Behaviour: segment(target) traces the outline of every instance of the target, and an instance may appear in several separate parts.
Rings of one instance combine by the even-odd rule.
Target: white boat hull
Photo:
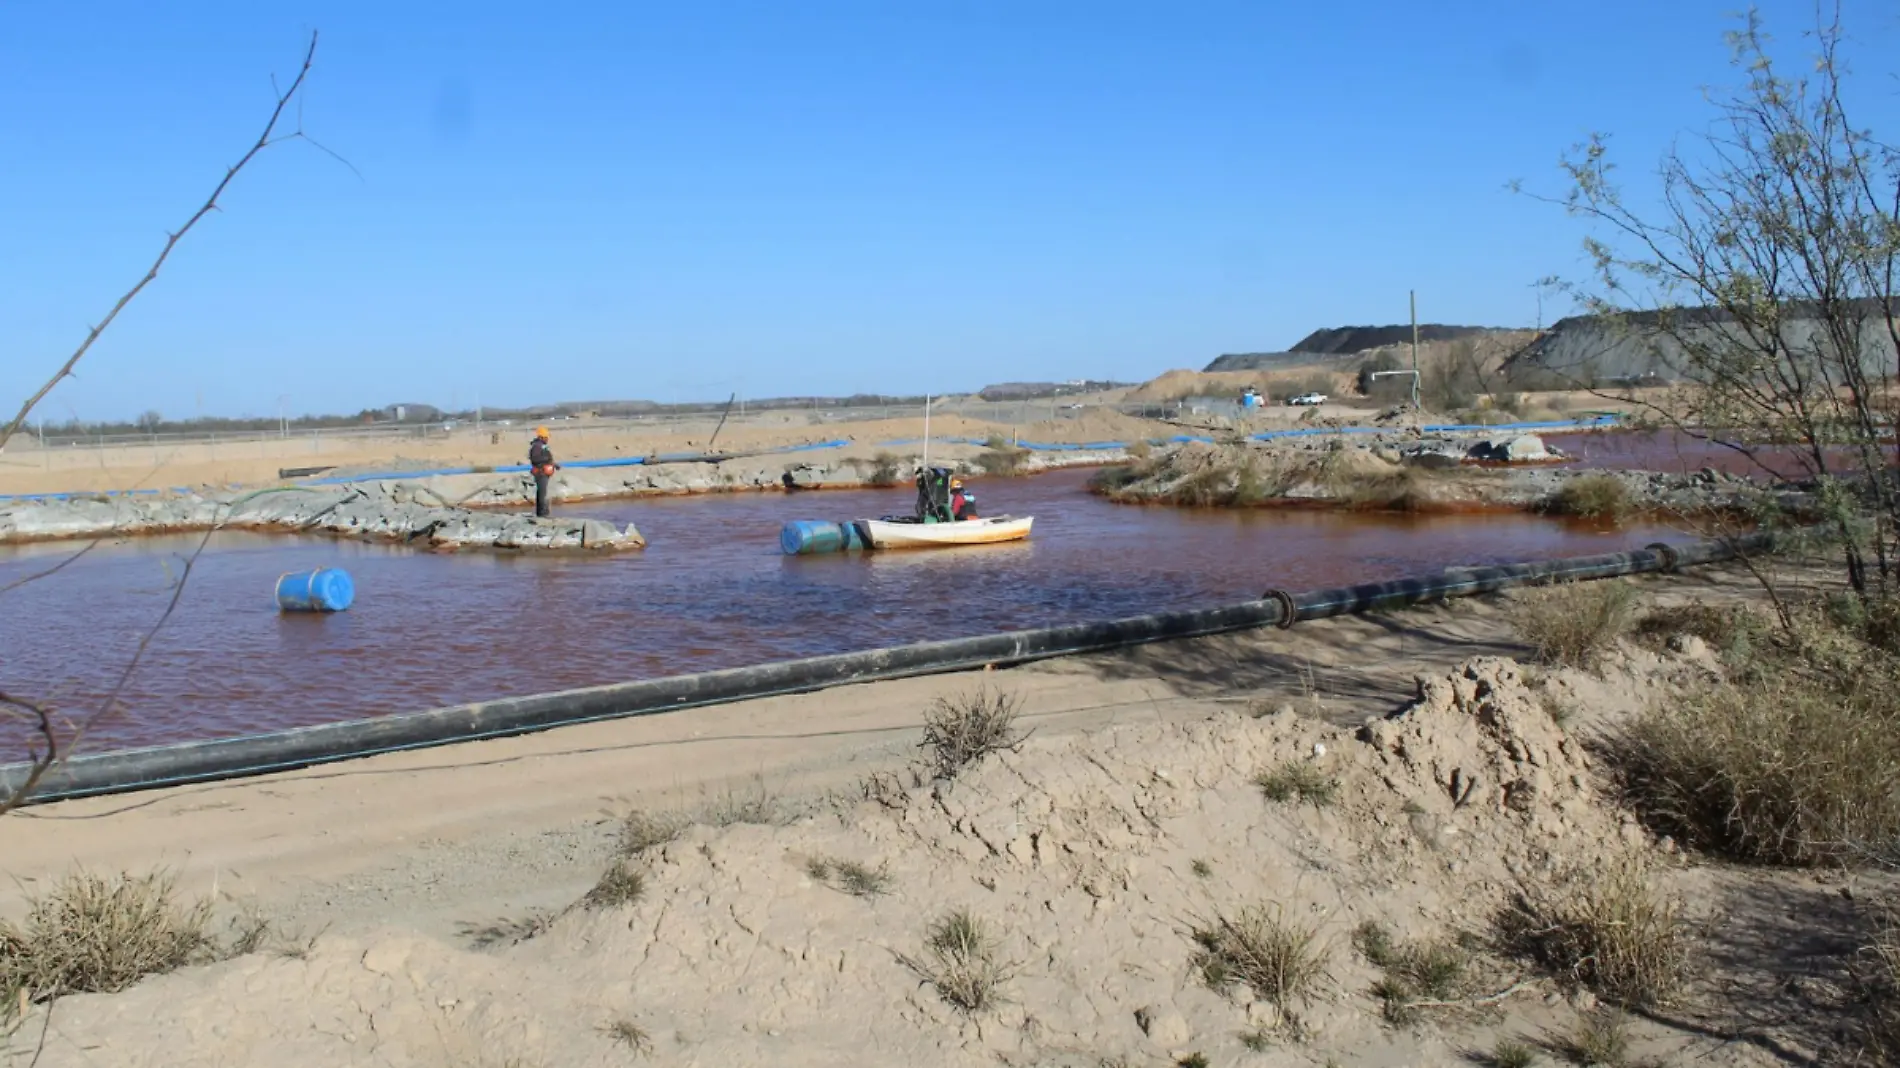
[[[861,521],[873,548],[881,550],[991,544],[1021,540],[1029,536],[1034,517],[996,517],[945,523],[902,523],[873,520]]]

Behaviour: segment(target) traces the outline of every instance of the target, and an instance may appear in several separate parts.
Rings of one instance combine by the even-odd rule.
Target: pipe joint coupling
[[[1274,601],[1280,604],[1282,608],[1282,615],[1276,626],[1283,630],[1291,628],[1297,620],[1298,609],[1292,594],[1283,589],[1271,589],[1262,594],[1262,599]]]
[[[1681,555],[1677,548],[1669,544],[1658,542],[1644,547],[1649,551],[1655,553],[1662,558],[1663,564],[1662,570],[1666,573],[1673,573],[1677,571],[1680,565]]]

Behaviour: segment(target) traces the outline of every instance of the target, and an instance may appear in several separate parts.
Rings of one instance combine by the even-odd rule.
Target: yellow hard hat
[[[537,427],[535,433],[535,437],[544,439],[549,437],[549,429],[543,426],[544,427]]]
[[[950,482],[950,487],[953,489],[963,488],[963,481],[959,478],[952,478]]]

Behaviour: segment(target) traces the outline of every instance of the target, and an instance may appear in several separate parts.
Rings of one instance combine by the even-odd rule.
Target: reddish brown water
[[[1675,473],[1689,473],[1711,468],[1728,474],[1755,477],[1775,476],[1793,479],[1811,478],[1812,470],[1789,449],[1754,448],[1755,459],[1717,441],[1700,439],[1672,430],[1617,430],[1566,434],[1546,435],[1544,440],[1577,460],[1577,466],[1600,469],[1657,471]],[[1830,469],[1838,473],[1857,468],[1859,456],[1846,450],[1830,450]]]
[[[477,700],[940,638],[1235,602],[1274,586],[1296,590],[1421,573],[1452,566],[1603,552],[1674,536],[1662,529],[1595,530],[1527,516],[1405,517],[1274,510],[1201,512],[1112,505],[1084,493],[1087,471],[1068,471],[1029,479],[983,482],[979,496],[987,514],[1035,514],[1033,539],[1016,545],[889,554],[787,558],[777,551],[778,527],[790,518],[842,519],[908,510],[911,490],[737,495],[649,500],[564,509],[640,525],[652,547],[620,557],[433,555],[390,546],[245,534],[220,535],[201,559],[179,605],[124,692],[124,711],[98,723],[86,744],[92,750],[256,732]],[[77,719],[90,715],[170,596],[169,579],[197,539],[162,537],[102,546],[60,573],[0,597],[0,688],[47,697]],[[358,587],[353,610],[333,616],[279,615],[271,596],[283,572],[328,566],[349,569]],[[0,551],[0,586],[58,561],[74,546],[41,545]],[[0,742],[0,760],[17,758],[22,735],[14,725]]]

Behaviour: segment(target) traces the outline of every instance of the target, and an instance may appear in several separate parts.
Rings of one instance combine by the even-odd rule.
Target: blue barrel
[[[336,612],[348,609],[354,600],[354,585],[351,576],[343,570],[328,568],[300,573],[289,573],[281,576],[276,585],[276,597],[280,610],[288,612]]]
[[[870,548],[867,538],[858,524],[817,521],[788,521],[782,526],[780,541],[782,552],[791,555],[826,553]]]

